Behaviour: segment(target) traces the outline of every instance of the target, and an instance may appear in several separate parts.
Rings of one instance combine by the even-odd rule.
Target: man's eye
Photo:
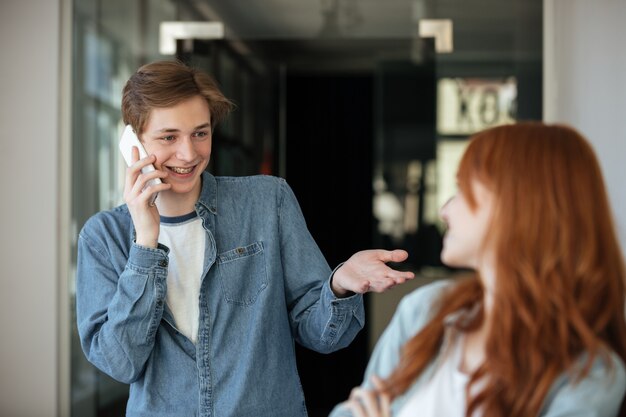
[[[208,136],[208,132],[204,131],[199,131],[194,133],[194,137],[197,138],[202,139],[207,137]]]
[[[171,135],[163,137],[162,136],[162,140],[167,141],[173,141],[175,138],[175,136]]]

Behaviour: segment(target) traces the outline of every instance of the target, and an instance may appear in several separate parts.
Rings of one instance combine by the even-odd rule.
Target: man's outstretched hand
[[[333,276],[331,287],[336,296],[341,297],[348,295],[350,292],[359,293],[365,293],[370,291],[379,293],[414,278],[414,273],[409,271],[401,271],[395,270],[388,266],[386,262],[402,262],[408,258],[408,253],[403,250],[391,250],[374,249],[360,251],[351,256],[340,268],[336,270]]]

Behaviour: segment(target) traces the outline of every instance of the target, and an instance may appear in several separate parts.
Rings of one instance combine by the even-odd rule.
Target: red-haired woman
[[[453,416],[514,417],[541,416],[616,416],[626,389],[625,269],[599,165],[590,144],[571,127],[527,122],[489,129],[473,136],[458,169],[458,194],[441,209],[441,216],[448,225],[441,257],[447,265],[475,270],[471,276],[424,286],[404,298],[372,354],[363,385],[353,390],[349,400],[337,406],[331,416],[377,417],[382,416]]]

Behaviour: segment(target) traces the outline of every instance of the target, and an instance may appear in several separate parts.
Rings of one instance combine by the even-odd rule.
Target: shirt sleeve
[[[307,348],[323,353],[328,353],[348,346],[364,325],[365,318],[362,294],[357,294],[344,298],[337,298],[330,288],[331,270],[319,248],[308,230],[301,210],[293,191],[282,178],[279,182],[279,225],[281,258],[290,324],[296,341]]]
[[[84,227],[79,236],[78,243],[76,282],[76,303],[77,323],[81,346],[88,360],[98,368],[116,380],[126,383],[131,383],[139,378],[143,373],[147,360],[153,349],[156,332],[160,322],[165,302],[168,253],[168,249],[162,245],[155,249],[132,244],[126,264],[118,267],[113,260],[120,257],[119,253],[112,253],[111,245],[107,245],[107,239],[113,239],[106,234],[106,228],[92,220]]]

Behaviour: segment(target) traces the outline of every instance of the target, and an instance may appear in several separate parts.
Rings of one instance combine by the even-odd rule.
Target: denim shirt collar
[[[198,200],[196,204],[196,210],[200,204],[205,207],[208,211],[217,216],[217,183],[216,179],[213,175],[206,171],[203,173],[201,178],[202,182],[202,187],[200,195]]]
[[[217,180],[213,175],[206,171],[204,171],[201,178],[202,186],[199,198],[195,205],[196,211],[201,212],[199,209],[200,205],[214,215],[217,215]],[[136,240],[136,231],[131,221],[131,227],[130,240],[131,246]],[[130,215],[127,206],[124,206],[126,212]]]

